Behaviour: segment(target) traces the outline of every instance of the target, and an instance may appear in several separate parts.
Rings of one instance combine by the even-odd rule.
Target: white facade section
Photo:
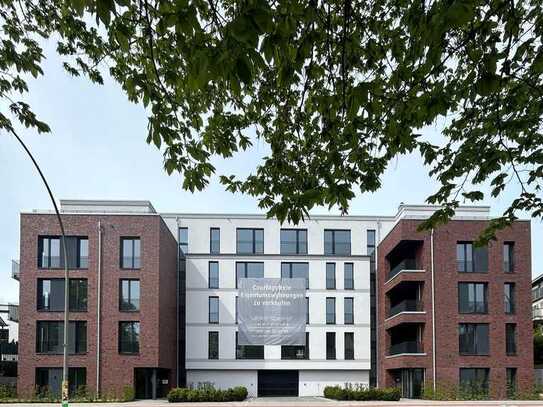
[[[194,386],[204,382],[210,382],[221,388],[243,385],[249,390],[250,395],[256,396],[259,370],[299,370],[299,395],[321,395],[325,386],[334,384],[357,383],[368,385],[371,358],[370,335],[370,258],[367,254],[367,230],[376,230],[376,237],[389,231],[395,218],[338,217],[330,216],[315,217],[298,225],[282,224],[259,215],[161,215],[174,234],[179,237],[178,228],[188,228],[188,253],[186,257],[186,356],[187,384]],[[236,276],[236,266],[238,262],[263,262],[264,277],[281,278],[281,264],[287,262],[307,263],[309,271],[309,289],[305,291],[309,301],[309,323],[306,329],[309,335],[309,359],[281,360],[281,346],[264,346],[264,360],[236,359]],[[238,228],[264,229],[264,254],[236,254],[236,232]],[[281,255],[280,250],[280,229],[307,229],[307,253],[294,255]],[[350,230],[351,255],[324,255],[324,230]],[[210,330],[219,333],[219,359],[209,359],[208,338]],[[209,324],[209,297],[219,297],[219,324]],[[326,324],[326,297],[335,297],[336,324]],[[217,262],[219,266],[219,288],[209,288],[209,262]],[[354,298],[354,324],[345,324],[344,314],[345,297]],[[220,253],[210,254],[210,242],[211,228],[220,228]],[[326,332],[335,332],[335,360],[327,360],[326,343]],[[345,360],[345,332],[354,333],[354,359]],[[335,289],[326,289],[326,263],[335,263]],[[354,289],[347,289],[344,285],[345,263],[353,264]]]

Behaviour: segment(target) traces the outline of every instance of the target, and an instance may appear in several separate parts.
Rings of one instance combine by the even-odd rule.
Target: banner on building
[[[273,278],[241,278],[238,283],[239,292],[238,303],[238,345],[305,345],[306,312],[305,293],[306,281],[302,278],[283,279]]]

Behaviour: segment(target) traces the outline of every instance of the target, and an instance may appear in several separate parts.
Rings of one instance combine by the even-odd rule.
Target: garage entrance
[[[293,396],[297,397],[299,393],[298,385],[299,383],[299,372],[296,370],[262,370],[258,372],[258,397],[279,396]]]

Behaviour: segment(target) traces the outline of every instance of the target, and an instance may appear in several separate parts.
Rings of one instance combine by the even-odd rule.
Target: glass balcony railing
[[[390,346],[389,355],[408,354],[415,354],[424,352],[423,351],[421,342],[413,341],[403,341],[405,342],[398,343]]]
[[[394,267],[391,269],[388,275],[389,279],[394,277],[395,276],[400,272],[403,270],[416,270],[418,267],[415,259],[404,259]]]
[[[539,320],[543,321],[543,308],[534,308],[533,311],[533,319],[535,320]]]
[[[402,312],[414,312],[423,310],[423,305],[421,301],[417,300],[404,300],[399,303],[391,307],[388,316],[391,317],[398,314]]]

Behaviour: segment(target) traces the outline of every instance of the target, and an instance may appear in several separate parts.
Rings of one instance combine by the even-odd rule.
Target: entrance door
[[[418,368],[412,369],[401,369],[401,376],[402,396],[406,398],[414,399],[421,398],[424,381],[424,369]]]
[[[296,370],[263,370],[258,372],[258,397],[273,396],[298,396],[299,372]]]
[[[134,368],[135,386],[135,395],[137,399],[153,399],[165,397],[170,387],[169,379],[170,373],[169,369],[151,368]]]

